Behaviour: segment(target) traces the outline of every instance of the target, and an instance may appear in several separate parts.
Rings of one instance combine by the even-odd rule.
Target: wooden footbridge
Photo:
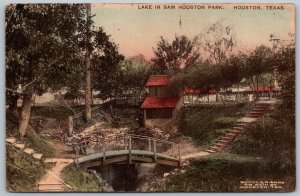
[[[181,166],[181,154],[179,145],[169,141],[139,135],[127,134],[118,134],[116,135],[111,135],[92,142],[83,142],[75,144],[75,149],[77,157],[75,161],[80,168],[84,169],[111,164],[119,164],[126,163],[130,164],[135,163],[154,163],[172,166]]]

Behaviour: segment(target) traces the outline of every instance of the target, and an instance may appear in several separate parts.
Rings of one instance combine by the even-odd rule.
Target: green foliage
[[[124,60],[124,56],[119,53],[117,44],[111,41],[108,35],[101,27],[93,31],[93,36],[90,40],[94,40],[93,46],[94,45],[91,62],[92,62],[93,72],[92,77],[93,75],[92,82],[92,89],[100,91],[100,95],[99,96],[103,99],[113,97],[116,93],[120,91],[120,85],[119,81],[121,76],[121,68],[120,63]]]
[[[275,111],[269,115],[266,115],[257,122],[252,124],[247,129],[244,134],[235,141],[233,143],[231,146],[230,151],[235,153],[252,156],[259,156],[269,160],[281,164],[283,168],[287,165],[293,165],[295,160],[295,126],[294,115],[287,109],[283,105]]]
[[[37,152],[42,153],[44,157],[51,157],[55,151],[55,149],[53,145],[45,138],[41,135],[35,132],[35,130],[31,129],[29,129],[26,134],[26,140],[28,140],[29,146],[35,150]]]
[[[247,55],[244,54],[240,52],[240,53],[233,55],[226,59],[224,63],[220,64],[221,74],[220,80],[222,80],[222,87],[226,88],[230,87],[235,84],[239,84],[243,79],[245,76],[245,71],[247,64]]]
[[[32,115],[35,116],[41,116],[45,117],[54,118],[58,120],[66,120],[68,116],[73,115],[72,111],[69,109],[65,107],[55,106],[44,106],[40,107],[33,107],[32,110]]]
[[[6,112],[6,137],[15,137],[19,136],[18,132],[17,128],[18,129],[17,125],[18,123],[18,119],[15,115],[15,114],[8,110]]]
[[[111,118],[110,124],[109,125],[114,128],[120,128],[125,127],[134,128],[138,128],[139,126],[137,119],[138,119],[140,113],[140,109],[138,108],[128,108],[124,107],[126,108],[113,108],[112,110],[108,110],[106,111],[107,113]]]
[[[235,125],[233,124],[236,124],[236,118],[228,117],[219,117],[221,118],[217,118],[215,121],[215,126],[219,128],[231,128]]]
[[[240,181],[253,180],[257,181],[276,180],[285,181],[284,189],[259,189],[255,191],[269,192],[284,191],[293,191],[295,188],[295,179],[293,171],[288,167],[283,168],[279,165],[275,163],[263,161],[259,159],[255,159],[250,157],[245,157],[224,153],[221,153],[212,155],[193,161],[187,170],[186,173],[172,176],[166,180],[165,184],[156,185],[157,191],[180,192],[223,192],[244,191],[248,190],[239,189]]]
[[[7,190],[11,192],[32,192],[36,191],[36,185],[37,183],[46,172],[46,165],[45,165],[41,162],[36,160],[24,153],[16,150],[9,146],[6,146],[6,174],[7,186]]]
[[[281,93],[287,108],[288,107],[294,114],[295,110],[295,37],[294,35],[290,35],[290,40],[286,41],[274,46],[276,50],[275,56],[272,63],[277,68],[278,74],[279,84],[282,88],[282,92]]]
[[[81,170],[74,164],[72,164],[63,169],[62,173],[63,179],[66,184],[70,185],[72,189],[69,191],[84,192],[103,192],[104,190],[103,186],[96,177],[96,176],[90,173],[85,172]]]
[[[41,94],[50,88],[55,89],[67,84],[67,77],[72,72],[79,71],[78,66],[80,63],[80,58],[78,54],[78,44],[82,38],[81,30],[83,29],[84,19],[83,21],[84,11],[84,6],[81,4],[18,4],[14,5],[12,4],[6,7],[6,50],[7,54],[6,69],[6,79],[8,88],[15,90],[21,85],[22,87],[30,83],[38,94]]]
[[[247,110],[247,106],[244,104],[238,104],[234,107],[230,106],[210,106],[188,107],[182,109],[182,116],[179,123],[179,128],[182,133],[188,136],[191,136],[194,140],[202,145],[209,145],[222,135],[224,135],[228,128],[231,128],[237,119],[238,118],[243,116],[245,111]]]
[[[170,43],[162,37],[158,43],[156,48],[154,50],[155,57],[151,60],[154,62],[154,72],[162,74],[162,73],[175,72],[179,71],[180,68],[193,66],[197,62],[200,60],[198,37],[196,37],[192,40],[190,40],[184,35],[180,36],[176,35],[174,40]]]
[[[145,95],[146,93],[144,86],[145,83],[150,73],[149,74],[149,70],[150,64],[146,60],[144,56],[142,55],[138,55],[129,58],[123,61],[120,66],[120,76],[118,79],[118,89],[120,89],[117,96],[129,98],[136,99],[142,95]]]

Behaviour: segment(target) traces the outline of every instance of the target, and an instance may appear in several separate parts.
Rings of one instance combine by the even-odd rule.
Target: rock
[[[27,148],[23,151],[26,153],[30,155],[34,153],[34,150],[30,148]]]
[[[32,157],[39,160],[42,158],[43,154],[41,154],[34,153],[33,152]]]
[[[16,138],[12,137],[11,138],[7,138],[6,141],[7,142],[12,144],[16,143]]]
[[[23,149],[25,148],[25,144],[16,144],[15,142],[14,146],[22,150]]]
[[[180,170],[181,175],[182,174],[186,173],[186,170]]]
[[[170,175],[170,173],[164,173],[163,176],[166,177]]]

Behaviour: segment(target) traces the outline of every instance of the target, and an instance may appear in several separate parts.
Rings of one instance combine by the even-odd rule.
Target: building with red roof
[[[145,85],[146,87],[159,86],[166,86],[170,84],[171,76],[167,75],[150,75]]]
[[[146,97],[146,98],[143,103],[141,107],[143,109],[149,109],[166,108],[176,108],[178,101],[179,103],[180,97],[161,97],[153,96],[151,97]]]
[[[167,75],[150,75],[145,85],[148,89],[148,95],[142,104],[141,108],[143,111],[144,125],[148,127],[157,127],[164,128],[160,125],[168,123],[175,124],[176,122],[175,120],[176,112],[181,105],[181,98],[178,93],[171,92],[170,87],[171,76]]]

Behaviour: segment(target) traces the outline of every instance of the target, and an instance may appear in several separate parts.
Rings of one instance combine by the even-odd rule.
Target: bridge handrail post
[[[72,116],[68,116],[68,135],[72,135],[73,133],[74,128],[74,124],[73,117]]]
[[[127,149],[126,136],[124,134],[124,149],[127,150]]]
[[[76,144],[75,147],[76,157],[75,162],[78,168],[79,164],[78,162],[79,156],[80,147],[79,144]]]
[[[129,138],[129,156],[128,154],[129,158],[128,156],[129,164],[131,164],[131,153],[132,147],[132,143],[131,139],[132,139],[130,135]]]
[[[156,147],[156,142],[157,141],[153,140],[153,145],[154,157],[154,161],[156,164],[157,160]]]

